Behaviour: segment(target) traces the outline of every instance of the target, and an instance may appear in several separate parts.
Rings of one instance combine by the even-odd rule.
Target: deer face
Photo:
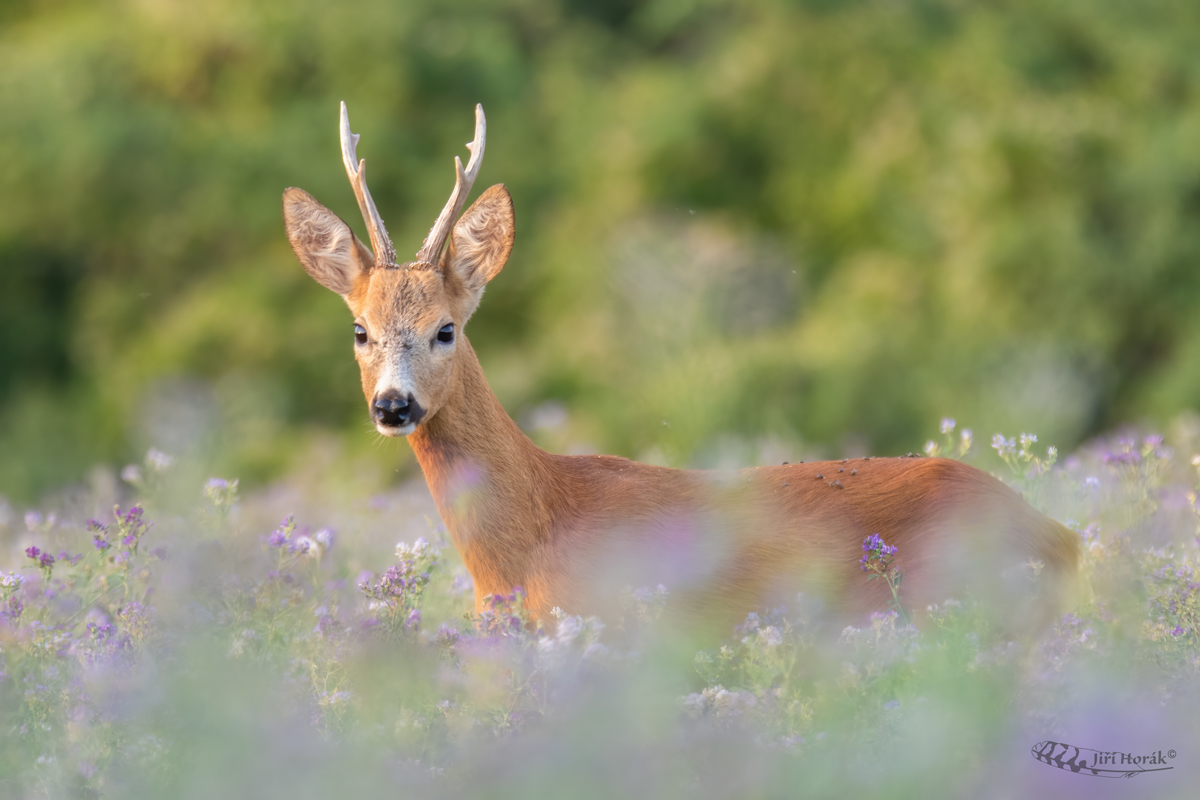
[[[441,407],[451,380],[457,332],[464,321],[457,303],[453,303],[439,273],[435,270],[407,268],[373,270],[369,275],[364,303],[355,312],[355,356],[360,366],[363,389],[372,421],[380,433],[391,436],[411,433],[427,414]]]
[[[487,283],[503,268],[513,243],[514,222],[511,198],[502,184],[491,187],[455,222],[483,154],[482,109],[477,110],[477,130],[470,164],[465,172],[459,162],[457,187],[414,262],[394,266],[394,250],[364,183],[364,162],[353,168],[354,145],[358,137],[350,133],[344,105],[342,142],[347,169],[370,229],[374,255],[353,233],[348,225],[301,189],[286,189],[283,200],[285,224],[292,247],[307,272],[319,283],[342,296],[354,315],[354,346],[370,417],[381,435],[406,436],[435,415],[456,389],[454,362],[458,336],[478,304]],[[441,252],[448,238],[450,247]]]
[[[312,278],[343,297],[354,316],[354,353],[360,367],[363,389],[371,419],[380,433],[389,436],[406,436],[443,406],[454,385],[454,360],[459,334],[477,306],[488,281],[500,271],[508,257],[513,242],[513,215],[510,196],[502,184],[489,188],[460,219],[450,238],[450,246],[438,266],[421,262],[377,268],[369,251],[351,232],[349,226],[300,189],[288,189],[284,196],[285,222],[293,248]]]

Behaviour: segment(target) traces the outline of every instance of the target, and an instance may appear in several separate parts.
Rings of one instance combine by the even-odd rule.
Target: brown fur
[[[543,452],[524,436],[492,394],[470,343],[461,333],[489,281],[500,272],[511,250],[514,230],[511,199],[503,186],[492,186],[458,221],[442,261],[375,269],[370,253],[342,222],[298,188],[285,192],[285,216],[290,242],[307,271],[321,284],[342,295],[371,340],[356,349],[368,405],[383,387],[409,393],[427,413],[408,437],[451,537],[474,580],[477,610],[487,595],[524,587],[532,616],[544,619],[555,606],[571,613],[612,616],[622,587],[667,585],[678,615],[724,625],[757,608],[789,601],[799,590],[822,598],[835,613],[852,616],[887,607],[891,596],[884,581],[869,581],[859,567],[863,539],[874,532],[899,549],[897,563],[904,572],[902,599],[913,609],[969,592],[987,602],[1010,624],[1035,627],[1053,616],[1062,584],[1077,569],[1078,549],[1075,534],[1031,508],[1012,490],[988,474],[953,460],[916,458],[868,459],[755,468],[726,474],[661,468],[610,456],[562,456]],[[1034,592],[1022,571],[1029,561],[1041,564],[1041,580]],[[437,343],[437,331],[450,321],[458,334],[452,346]]]
[[[445,523],[474,580],[478,607],[484,596],[522,586],[528,593],[527,607],[538,617],[557,606],[570,613],[612,615],[621,586],[668,585],[682,614],[725,624],[756,608],[789,602],[798,590],[823,598],[835,613],[852,616],[888,607],[891,597],[883,581],[869,581],[859,566],[863,539],[873,532],[900,549],[897,560],[905,575],[901,593],[907,607],[917,608],[969,593],[993,603],[1007,625],[1037,628],[1055,614],[1059,579],[1075,572],[1078,556],[1075,534],[1031,508],[1012,489],[980,470],[949,459],[878,458],[754,468],[726,474],[661,468],[611,456],[561,456],[540,451],[513,423],[489,389],[475,355],[463,341],[454,369],[454,388],[437,414],[408,437]],[[1003,573],[1032,559],[1044,563],[1044,587],[1032,598],[1017,576]]]

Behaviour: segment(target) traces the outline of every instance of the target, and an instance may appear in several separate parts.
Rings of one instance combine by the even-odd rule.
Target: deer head
[[[371,418],[380,434],[405,437],[437,413],[455,389],[455,359],[457,338],[481,299],[486,284],[503,268],[513,244],[514,218],[511,198],[503,184],[487,189],[465,213],[459,216],[480,168],[485,146],[486,122],[481,105],[476,107],[476,131],[467,168],[455,157],[456,185],[414,261],[396,265],[395,251],[366,185],[365,160],[356,160],[358,135],[351,133],[345,103],[341,103],[341,143],[344,163],[370,235],[371,249],[367,248],[344,222],[301,189],[289,187],[283,195],[284,220],[291,246],[307,272],[320,284],[342,296],[354,315],[355,353]]]

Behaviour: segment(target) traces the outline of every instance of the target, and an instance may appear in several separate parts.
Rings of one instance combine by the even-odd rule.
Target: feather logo
[[[1131,778],[1144,773],[1171,770],[1174,766],[1166,766],[1167,760],[1176,758],[1176,750],[1169,750],[1165,756],[1161,750],[1145,754],[1136,754],[1120,751],[1100,751],[1059,742],[1042,741],[1031,747],[1031,753],[1035,759],[1056,768],[1079,774],[1105,778]]]

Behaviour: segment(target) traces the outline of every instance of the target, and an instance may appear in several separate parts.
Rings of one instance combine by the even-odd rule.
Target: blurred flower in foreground
[[[228,480],[214,477],[208,479],[204,486],[203,493],[217,508],[226,509],[231,507],[237,497],[238,479]]]
[[[151,447],[146,454],[144,462],[156,472],[164,472],[170,468],[173,464],[175,459],[171,456],[153,447]]]

